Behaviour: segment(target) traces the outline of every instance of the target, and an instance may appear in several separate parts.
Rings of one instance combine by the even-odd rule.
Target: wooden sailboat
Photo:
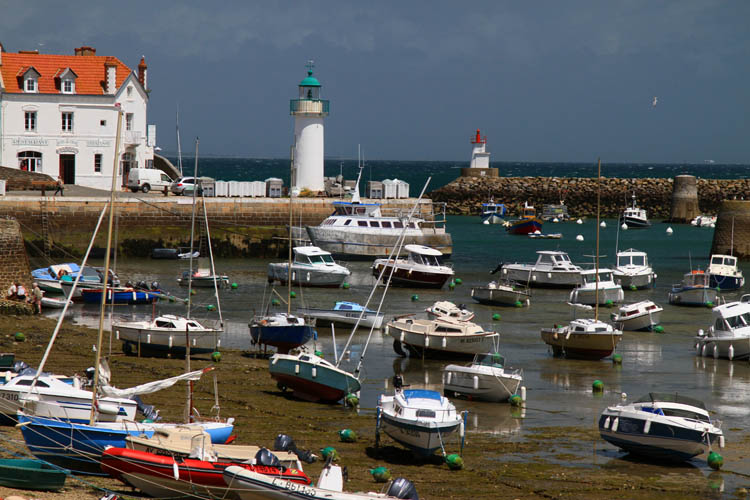
[[[292,314],[291,309],[291,301],[292,293],[291,288],[293,280],[287,280],[287,298],[282,300],[287,304],[287,311],[283,313],[269,314],[270,300],[263,315],[255,316],[248,324],[252,343],[264,347],[269,346],[276,347],[278,353],[285,354],[291,350],[308,342],[313,336],[313,325],[303,316]],[[292,254],[293,240],[292,236],[293,216],[293,196],[291,183],[292,175],[290,175],[289,200],[288,269],[292,269]],[[293,147],[292,154],[290,172],[293,167]]]
[[[601,169],[601,163],[599,159],[598,168],[597,210],[596,235],[596,249],[595,262],[596,270],[594,318],[574,319],[567,325],[556,325],[552,328],[542,328],[541,333],[542,340],[551,347],[554,355],[572,358],[595,359],[600,359],[610,355],[622,337],[622,332],[614,328],[611,324],[598,320],[599,304],[599,236]]]

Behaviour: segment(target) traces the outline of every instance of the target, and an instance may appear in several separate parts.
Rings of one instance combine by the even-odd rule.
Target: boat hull
[[[697,338],[696,347],[696,354],[700,356],[709,357],[720,358],[732,360],[745,360],[750,359],[750,337],[734,337],[730,338],[703,336]],[[730,354],[730,346],[731,348],[731,357]]]
[[[458,430],[460,422],[456,421],[449,423],[440,423],[430,422],[418,423],[399,418],[381,410],[380,415],[380,429],[393,439],[417,454],[425,456],[431,455],[437,450],[441,448],[441,439],[444,444],[448,436]]]
[[[624,292],[620,286],[608,288],[600,288],[598,292],[594,289],[576,289],[571,292],[569,300],[573,303],[588,305],[595,305],[597,302],[597,295],[598,297],[598,304],[601,305],[616,304],[622,302],[624,298]]]
[[[516,393],[521,382],[521,378],[509,376],[497,373],[483,373],[472,371],[466,366],[449,365],[444,368],[443,381],[444,393],[448,396],[457,395],[479,400],[497,402],[507,401],[512,395]]]
[[[674,305],[689,306],[705,306],[710,303],[715,303],[717,298],[718,293],[716,289],[712,288],[708,288],[698,287],[699,288],[677,289],[672,289],[668,296],[669,303]]]
[[[386,333],[394,338],[394,350],[397,354],[404,355],[404,347],[413,356],[419,357],[444,358],[453,359],[457,357],[472,358],[479,353],[494,352],[499,336],[497,332],[487,332],[482,334],[461,336],[436,335],[414,332],[402,329],[392,325],[387,325]]]
[[[332,323],[336,326],[353,326],[358,320],[360,316],[360,311],[331,310],[327,309],[299,308],[296,313],[305,316],[315,318],[317,326],[322,327],[328,326]],[[369,328],[373,327],[377,329],[381,328],[384,317],[383,313],[378,314],[369,312],[365,312],[358,326]]]
[[[653,273],[641,274],[626,274],[615,271],[614,274],[615,282],[619,283],[623,290],[631,290],[635,289],[639,290],[651,288],[655,285],[655,280],[653,277]]]
[[[654,327],[660,324],[660,316],[662,311],[657,311],[659,312],[651,313],[646,312],[637,315],[631,316],[626,319],[615,319],[615,327],[618,329],[628,331],[652,331]]]
[[[178,284],[181,286],[188,286],[192,281],[192,288],[214,288],[214,286],[220,288],[229,285],[229,280],[227,276],[216,276],[215,278],[210,276],[204,277],[193,277],[191,281],[186,277],[178,278]]]
[[[281,326],[263,325],[252,323],[249,325],[250,335],[253,343],[268,346],[276,347],[279,353],[287,353],[291,350],[304,344],[312,338],[313,334],[313,328],[309,325],[295,325]]]
[[[554,355],[578,359],[601,359],[611,355],[623,335],[610,333],[612,334],[568,333],[566,329],[562,328],[554,329],[542,329],[541,334],[542,340],[551,347]]]
[[[522,235],[533,233],[542,229],[543,221],[537,218],[532,218],[528,219],[524,219],[513,221],[511,221],[507,227],[507,231],[511,234]]]
[[[709,274],[709,286],[713,288],[719,288],[723,291],[738,290],[744,286],[744,277],[740,276],[727,276],[716,274]]]
[[[519,302],[523,305],[528,306],[530,302],[530,296],[528,292],[497,288],[481,287],[474,287],[471,292],[472,299],[481,304],[503,306],[516,306]]]
[[[134,305],[150,304],[155,302],[160,298],[164,296],[162,292],[157,290],[149,291],[140,290],[126,291],[113,291],[108,289],[104,300],[108,303]],[[102,289],[81,289],[81,296],[85,304],[101,304]]]
[[[438,272],[429,272],[410,270],[399,266],[398,265],[391,275],[392,265],[385,264],[386,269],[383,278],[384,282],[390,275],[390,282],[391,286],[395,286],[417,288],[429,288],[440,289],[453,274]],[[375,278],[379,277],[384,264],[378,264],[372,268],[372,273]]]
[[[394,230],[387,234],[380,232],[359,232],[343,230],[330,227],[312,226],[307,226],[307,232],[314,245],[338,257],[345,257],[349,259],[370,259],[380,257],[388,257],[394,247],[398,245],[401,230]],[[452,239],[450,234],[439,229],[434,232],[426,230],[422,231],[408,230],[405,235],[400,257],[406,255],[403,247],[409,244],[423,245],[437,249],[447,258],[452,254]]]
[[[52,491],[60,490],[64,485],[69,471],[56,468],[39,460],[27,459],[0,459],[0,486],[17,489]]]
[[[708,447],[702,430],[686,429],[657,422],[651,422],[648,432],[644,432],[645,422],[644,420],[629,417],[619,416],[616,431],[611,430],[613,426],[610,422],[609,428],[605,426],[608,419],[613,420],[615,416],[600,415],[599,428],[601,437],[609,443],[630,453],[650,458],[674,461],[684,461],[707,451]],[[719,435],[712,433],[708,433],[709,439],[712,445],[718,441]]]
[[[350,374],[331,369],[325,366],[312,364],[294,360],[272,358],[269,364],[269,370],[272,377],[281,386],[292,390],[295,396],[309,401],[334,403],[351,393],[357,393],[360,389],[360,382]]]
[[[651,227],[651,223],[647,220],[637,218],[629,217],[620,217],[620,224],[624,223],[628,225],[628,229],[642,229]]]
[[[531,287],[550,288],[574,288],[580,285],[582,280],[580,271],[547,271],[537,270],[510,265],[502,267],[502,274],[503,278],[525,284]]]
[[[158,356],[162,355],[185,356],[187,351],[186,346],[186,335],[189,335],[190,354],[200,354],[214,352],[221,346],[220,337],[221,330],[208,330],[184,332],[174,331],[156,331],[148,329],[131,327],[123,325],[114,324],[113,328],[117,339],[123,341],[123,353],[130,355],[149,355]]]
[[[486,214],[481,216],[482,224],[491,224],[493,225],[498,224],[502,224],[506,220],[501,216],[497,214],[493,213],[491,214]]]
[[[292,265],[292,284],[299,286],[324,287],[337,288],[341,286],[344,281],[350,274],[349,270],[344,271],[324,270],[319,269],[309,266],[296,266]],[[277,280],[283,285],[287,285],[288,275],[288,263],[272,263],[268,265],[268,278],[269,284]]]

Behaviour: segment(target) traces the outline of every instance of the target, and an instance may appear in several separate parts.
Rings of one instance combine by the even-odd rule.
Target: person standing
[[[32,292],[30,299],[31,304],[37,308],[37,311],[40,315],[42,311],[42,304],[43,292],[38,285],[38,283],[34,282]]]
[[[58,176],[57,181],[57,187],[54,196],[57,196],[58,192],[59,192],[61,196],[64,196],[63,189],[64,191],[64,184],[63,180],[61,176]]]

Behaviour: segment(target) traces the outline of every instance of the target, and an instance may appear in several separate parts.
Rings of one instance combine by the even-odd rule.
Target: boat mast
[[[176,120],[176,130],[177,144],[178,164],[180,176],[183,176],[182,158],[181,153],[181,145],[179,129],[179,104],[177,105]]]
[[[292,207],[293,187],[291,182],[293,174],[294,162],[294,146],[290,146],[290,174],[289,197],[289,227],[288,258],[287,293],[287,316],[291,316],[291,285],[293,273],[292,268],[292,234],[293,212]]]
[[[193,183],[191,226],[191,233],[190,240],[191,242],[189,258],[188,294],[188,302],[187,317],[189,320],[192,301],[193,264],[194,246],[195,218],[196,206],[196,194],[198,187],[198,177],[197,179],[198,164],[199,138],[196,136],[195,147],[195,154]]]
[[[118,167],[119,151],[121,139],[122,125],[122,111],[118,103],[116,107],[118,119],[113,162],[113,167],[109,210],[108,233],[105,257],[104,275],[100,305],[100,311],[97,343],[94,370],[95,368],[92,392],[92,400],[90,416],[90,424],[93,425],[96,419],[96,402],[100,371],[101,349],[103,334],[103,327],[106,299],[109,282],[109,269],[114,215],[116,184]],[[114,294],[114,288],[110,291]]]
[[[601,161],[599,157],[598,162],[597,192],[597,211],[596,234],[596,246],[595,269],[596,282],[595,289],[595,320],[598,321],[599,299],[599,249],[600,227],[600,200],[601,178]]]

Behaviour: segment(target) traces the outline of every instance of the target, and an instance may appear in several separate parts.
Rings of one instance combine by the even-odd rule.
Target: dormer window
[[[29,66],[27,67],[21,67],[16,76],[17,76],[20,85],[21,83],[24,93],[39,93],[39,85],[38,81],[41,75],[33,66]]]
[[[60,92],[64,94],[75,94],[75,82],[77,75],[72,69],[68,67],[68,68],[59,69],[55,75],[55,79],[56,87],[59,88]]]
[[[24,85],[25,92],[34,93],[38,92],[37,91],[37,80],[34,78],[29,77],[25,81],[25,87]]]
[[[73,94],[74,92],[74,82],[70,79],[66,79],[62,81],[62,92],[66,94]]]

